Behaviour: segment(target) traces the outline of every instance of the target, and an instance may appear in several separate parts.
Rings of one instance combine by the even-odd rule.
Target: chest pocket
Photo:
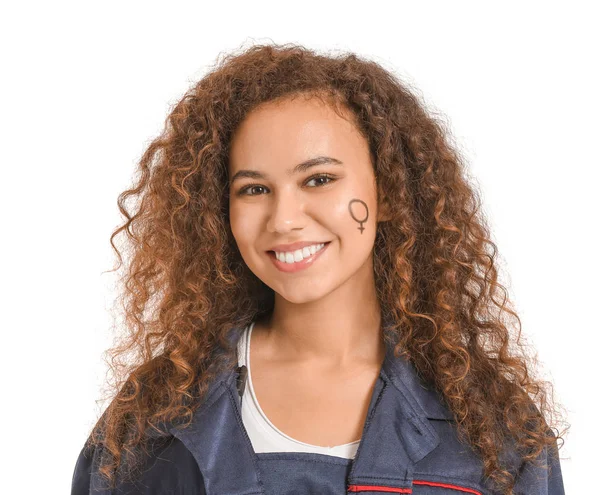
[[[353,460],[343,458],[314,453],[292,452],[276,452],[274,453],[258,453],[256,456],[265,495],[304,495],[311,493],[322,495],[346,495],[346,481]]]

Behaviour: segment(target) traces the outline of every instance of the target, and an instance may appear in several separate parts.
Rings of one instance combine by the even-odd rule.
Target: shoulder
[[[522,463],[519,470],[514,491],[515,494],[532,495],[565,495],[564,486],[560,461],[559,450],[555,435],[551,431],[550,434],[554,440],[552,445],[546,446],[536,460]]]
[[[87,495],[164,494],[181,495],[188,494],[201,495],[205,493],[204,480],[194,456],[180,439],[172,434],[154,439],[138,469],[134,480],[129,481],[117,479],[117,486],[112,490],[103,489],[107,483],[98,470],[101,458],[104,454],[102,446],[89,446],[89,437],[79,454],[72,476],[71,495]],[[214,351],[211,365],[214,369],[214,374],[208,385],[198,411],[213,399],[214,392],[219,390],[220,381],[232,373],[232,365],[237,356],[228,349],[217,346]],[[228,344],[235,349],[243,327],[238,325],[231,328],[227,335]],[[175,420],[162,425],[169,430],[179,423]],[[98,421],[103,422],[104,416]]]
[[[101,448],[84,446],[80,453],[73,473],[71,495],[105,495],[138,494],[152,495],[157,494],[176,494],[181,495],[205,493],[204,488],[204,481],[194,457],[181,441],[174,436],[163,439],[149,450],[149,455],[145,456],[136,477],[130,481],[118,481],[113,491],[102,489],[103,484],[97,469]]]

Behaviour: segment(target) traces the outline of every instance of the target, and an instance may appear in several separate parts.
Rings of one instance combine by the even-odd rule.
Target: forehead
[[[231,171],[247,166],[269,166],[273,164],[297,163],[318,155],[346,155],[363,151],[366,146],[366,141],[355,125],[355,118],[351,111],[342,106],[336,107],[320,98],[300,96],[264,104],[250,112],[236,130],[232,139],[229,158],[229,167]]]

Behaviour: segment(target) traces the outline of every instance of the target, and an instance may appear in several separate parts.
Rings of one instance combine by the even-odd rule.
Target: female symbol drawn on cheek
[[[349,210],[350,214],[354,220],[358,222],[360,225],[358,228],[361,232],[362,235],[364,228],[362,224],[367,221],[368,217],[368,209],[367,204],[363,201],[358,199],[354,199],[350,201],[349,206]],[[364,219],[360,219],[356,217],[352,209],[352,204],[355,203],[359,203],[363,205],[364,209]]]

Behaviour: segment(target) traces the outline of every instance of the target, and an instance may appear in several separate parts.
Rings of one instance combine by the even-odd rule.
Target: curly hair
[[[521,323],[498,279],[497,246],[492,242],[476,188],[468,181],[464,163],[443,120],[427,111],[414,90],[380,65],[351,53],[322,55],[298,45],[258,45],[222,57],[172,108],[161,134],[150,143],[140,159],[135,183],[119,195],[118,206],[125,219],[109,238],[119,260],[115,270],[126,267],[118,282],[126,331],[108,352],[111,374],[110,403],[94,428],[85,446],[103,448],[100,472],[111,484],[124,466],[134,466],[154,438],[169,435],[161,426],[176,420],[187,426],[210,384],[218,372],[233,365],[235,352],[227,336],[232,326],[244,326],[273,310],[274,292],[250,271],[239,253],[229,225],[227,162],[232,134],[250,111],[265,102],[301,94],[322,98],[352,111],[359,129],[368,141],[377,179],[377,195],[390,201],[390,220],[378,224],[374,248],[374,268],[378,301],[393,318],[394,355],[407,355],[420,377],[437,389],[454,416],[458,433],[482,458],[485,474],[503,494],[512,492],[517,471],[502,462],[503,453],[511,446],[523,462],[533,461],[565,435],[554,427],[560,414],[552,395],[552,384],[533,376],[537,363],[521,336]],[[127,263],[113,240],[125,232]]]

